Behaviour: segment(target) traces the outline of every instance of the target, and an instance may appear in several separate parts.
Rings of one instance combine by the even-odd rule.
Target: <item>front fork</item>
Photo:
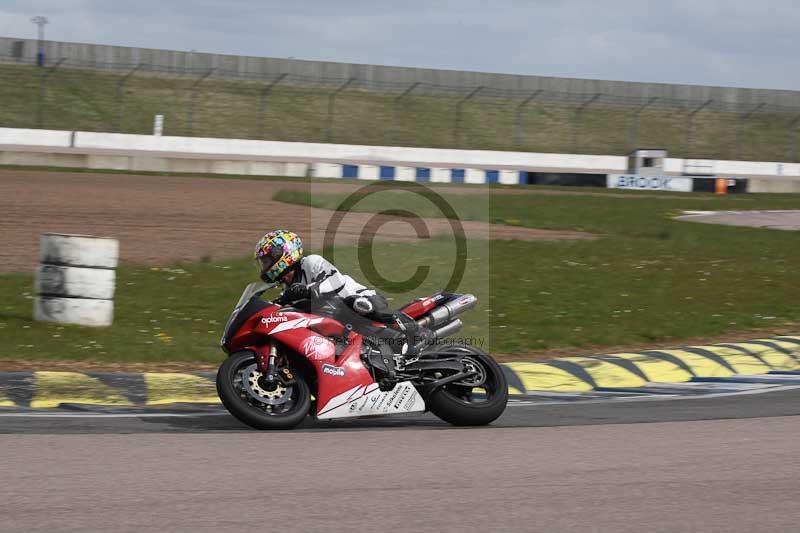
[[[273,340],[270,339],[268,351],[260,350],[257,353],[257,358],[258,370],[265,375],[267,382],[273,382],[276,378],[276,368],[277,348]]]

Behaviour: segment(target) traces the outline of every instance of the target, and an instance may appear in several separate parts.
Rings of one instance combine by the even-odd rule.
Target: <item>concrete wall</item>
[[[699,101],[714,100],[714,105],[728,105],[746,108],[764,103],[775,106],[800,107],[800,92],[794,91],[597,80],[532,76],[341,63],[227,55],[48,41],[45,48],[48,59],[67,58],[71,61],[96,68],[126,69],[140,63],[165,67],[171,69],[186,69],[199,73],[215,68],[214,77],[275,77],[286,72],[297,80],[304,80],[309,83],[337,84],[346,79],[355,78],[362,84],[384,85],[383,90],[402,90],[415,83],[427,84],[419,90],[432,90],[433,86],[443,86],[448,90],[463,90],[482,86],[489,90],[517,92],[521,94],[542,91],[580,95],[592,95],[597,93],[634,100],[645,101],[652,97],[676,101]],[[36,59],[36,40],[0,37],[0,57],[11,57],[13,43],[23,40],[23,59],[30,62]]]
[[[381,167],[392,167],[385,174],[393,172],[395,181],[428,181],[436,183],[451,183],[456,171],[464,172],[460,182],[471,184],[497,183],[506,184],[527,183],[526,172],[546,172],[576,174],[615,174],[627,172],[628,157],[616,156],[390,147],[162,136],[0,128],[0,165],[38,165],[98,169],[173,172],[292,176],[297,177],[344,178],[346,166],[355,166],[359,180],[381,180]],[[793,163],[665,158],[664,173],[668,175],[696,174],[699,167],[707,175],[748,178],[750,192],[800,192],[800,164]],[[418,169],[429,169],[429,178],[418,177]]]
[[[0,145],[28,145],[39,146],[62,147],[71,147],[72,132],[68,131],[31,129],[11,128],[0,128]]]
[[[288,142],[188,137],[178,137],[107,133],[76,132],[74,136],[74,147],[87,149],[148,151],[152,153],[165,152],[197,155],[270,157],[287,161],[295,159],[310,160],[351,161],[364,164],[386,162],[397,164],[408,163],[404,166],[473,168],[494,169],[509,167],[541,171],[555,169],[603,173],[607,171],[626,171],[628,158],[621,156],[586,155],[476,150],[440,149]],[[35,134],[26,133],[21,140],[35,142]],[[466,182],[475,178],[468,174]],[[39,130],[25,130],[33,133]]]
[[[764,178],[755,178],[748,181],[748,192],[755,193],[800,193],[800,179],[786,179]]]

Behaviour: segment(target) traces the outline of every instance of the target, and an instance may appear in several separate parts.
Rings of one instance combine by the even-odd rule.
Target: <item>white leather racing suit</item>
[[[313,285],[319,295],[334,293],[344,299],[361,296],[376,296],[376,291],[369,289],[355,281],[352,277],[339,272],[334,265],[319,255],[307,255],[301,261],[298,273],[299,279],[295,278],[294,283],[301,283],[307,285]]]
[[[292,285],[298,284],[308,287],[307,296],[312,299],[324,295],[335,295],[341,298],[358,313],[366,317],[392,326],[401,332],[408,341],[408,346],[404,347],[404,352],[414,346],[421,338],[416,337],[420,329],[415,321],[403,313],[393,311],[389,308],[387,300],[375,291],[362,285],[349,276],[340,272],[334,265],[319,255],[308,255],[303,258],[300,263]]]

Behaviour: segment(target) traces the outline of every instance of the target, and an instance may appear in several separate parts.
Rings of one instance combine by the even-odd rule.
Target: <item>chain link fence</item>
[[[399,83],[283,73],[270,75],[214,68],[95,62],[59,58],[40,68],[30,60],[0,56],[0,126],[150,134],[155,114],[165,115],[164,135],[172,135],[358,144],[581,153],[624,154],[637,147],[664,148],[677,157],[728,159],[797,161],[800,108],[766,103],[738,104],[712,99],[701,100],[554,91],[518,91],[485,86],[455,87],[423,82]]]

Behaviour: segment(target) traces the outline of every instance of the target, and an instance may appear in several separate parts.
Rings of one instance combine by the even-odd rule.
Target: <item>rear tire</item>
[[[311,398],[309,387],[304,378],[299,372],[293,372],[294,381],[291,385],[286,387],[289,397],[287,401],[288,406],[282,406],[283,410],[273,412],[269,411],[270,407],[259,403],[257,399],[244,389],[242,384],[245,377],[243,373],[256,362],[255,355],[251,352],[241,352],[230,355],[222,364],[217,373],[216,384],[219,397],[226,409],[238,420],[251,427],[261,430],[281,430],[290,429],[301,423],[305,418],[310,410]]]
[[[508,399],[508,384],[501,367],[488,354],[474,347],[465,346],[447,348],[442,351],[442,355],[450,354],[454,350],[461,355],[465,355],[481,366],[486,373],[486,383],[480,387],[486,391],[486,401],[470,401],[472,392],[471,388],[455,385],[447,385],[433,392],[428,399],[428,407],[435,415],[445,421],[458,426],[477,426],[486,425],[492,422],[502,415],[506,407]]]

